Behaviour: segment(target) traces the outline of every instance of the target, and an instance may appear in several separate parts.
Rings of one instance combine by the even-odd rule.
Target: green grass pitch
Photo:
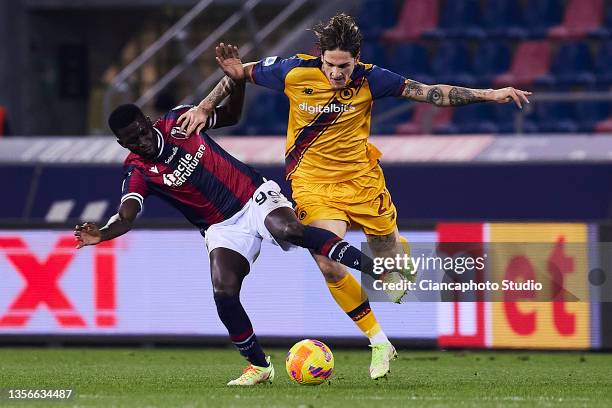
[[[224,386],[227,381],[241,373],[243,361],[234,349],[110,349],[88,348],[47,349],[42,348],[0,348],[0,386],[3,390],[2,407],[215,407],[405,407],[492,406],[507,407],[530,406],[555,407],[595,406],[612,407],[612,354],[588,353],[418,351],[400,350],[389,377],[374,383],[368,376],[369,354],[367,350],[334,350],[336,362],[331,382],[320,386],[301,386],[290,383],[284,368],[284,349],[269,349],[276,371],[275,384],[246,388],[232,388]],[[76,396],[67,402],[31,401],[12,402],[6,399],[6,388],[48,389],[53,388],[74,388]]]

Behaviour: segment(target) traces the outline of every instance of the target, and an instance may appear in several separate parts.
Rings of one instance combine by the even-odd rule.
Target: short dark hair
[[[357,57],[360,51],[362,39],[362,35],[353,17],[343,13],[339,13],[331,18],[327,23],[320,23],[312,28],[317,38],[317,44],[320,49],[322,54],[326,51],[338,49],[342,51],[346,51],[350,53],[352,57]]]
[[[113,110],[109,117],[108,121],[108,125],[115,135],[118,135],[118,131],[128,126],[133,122],[139,117],[144,117],[144,115],[140,108],[134,104],[122,104]]]

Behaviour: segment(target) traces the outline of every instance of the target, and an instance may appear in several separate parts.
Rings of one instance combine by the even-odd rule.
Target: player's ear
[[[355,60],[356,65],[360,60],[360,52],[356,55]]]

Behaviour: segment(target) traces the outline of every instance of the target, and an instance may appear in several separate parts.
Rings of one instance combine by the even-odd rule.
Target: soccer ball
[[[334,365],[334,359],[331,350],[321,341],[310,339],[305,339],[295,344],[288,352],[286,358],[286,369],[291,380],[299,384],[314,385],[321,384],[331,377]]]

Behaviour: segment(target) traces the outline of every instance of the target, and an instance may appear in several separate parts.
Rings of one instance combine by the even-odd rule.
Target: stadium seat
[[[536,79],[536,84],[553,85],[591,85],[595,83],[595,78],[593,60],[589,49],[586,43],[581,43],[570,42],[561,45],[552,63],[550,73],[542,76]]]
[[[499,41],[493,41],[489,40],[481,43],[474,55],[472,66],[473,66],[473,72],[477,84],[488,87],[498,75],[508,70],[510,66],[510,50],[506,43]]]
[[[533,39],[546,37],[548,33],[549,28],[560,23],[563,9],[561,0],[539,0],[535,1],[529,1],[524,10],[524,18],[525,26],[528,30],[528,36]]]
[[[603,85],[612,84],[612,40],[608,40],[601,43],[595,59],[594,66],[594,70],[596,82]]]
[[[387,61],[384,48],[378,41],[364,41],[361,48],[360,55],[360,60],[365,63],[369,63],[378,65],[384,67],[388,67]]]
[[[523,39],[527,37],[528,31],[525,26],[522,8],[515,0],[495,0],[497,1],[486,2],[483,11],[483,15],[482,22],[488,37],[515,38]]]
[[[607,12],[604,18],[602,25],[589,32],[589,37],[594,38],[604,39],[612,37],[612,7],[607,7]]]
[[[403,44],[393,47],[393,55],[389,60],[388,69],[403,75],[408,78],[428,84],[433,81],[431,74],[431,68],[426,48],[420,45],[414,44]]]
[[[412,118],[409,122],[403,123],[397,126],[396,131],[397,134],[413,135],[420,134],[436,133],[440,130],[444,130],[450,125],[453,114],[453,108],[439,108],[430,104],[422,103],[417,103],[414,108]]]
[[[565,13],[562,24],[554,27],[549,30],[549,37],[556,39],[579,39],[601,26],[602,20],[604,13],[604,0],[569,0],[565,10]]]
[[[419,38],[424,32],[435,29],[438,23],[438,0],[405,0],[396,25],[383,33],[382,38],[389,42],[396,42],[411,41]]]
[[[576,120],[575,102],[539,102],[531,105],[532,110],[525,115],[524,130],[527,133],[567,133],[578,132],[579,126]]]
[[[448,40],[440,43],[435,55],[432,60],[431,65],[433,78],[433,82],[467,86],[473,86],[476,82],[473,74],[471,53],[468,44],[463,41],[452,41]]]
[[[454,0],[446,3],[446,5],[443,9],[441,15],[438,28],[427,32],[422,35],[426,38],[432,38],[436,39],[453,38],[480,39],[485,38],[486,34],[482,27],[482,22],[480,4],[478,0]]]
[[[582,132],[589,133],[595,131],[600,124],[612,115],[612,103],[609,101],[582,101],[576,103],[576,116],[579,126],[579,131]]]
[[[455,108],[455,113],[453,116],[453,125],[455,126],[457,133],[497,133],[499,129],[495,121],[495,117],[494,104],[488,103],[479,103]]]
[[[377,99],[373,105],[372,111],[371,134],[395,134],[398,124],[411,120],[413,113],[413,109],[409,109],[417,105],[407,100],[401,98],[387,97],[385,98]]]
[[[252,135],[282,135],[286,133],[287,125],[288,105],[288,101],[285,95],[276,92],[268,91],[263,91],[255,104],[250,104],[251,108],[242,124],[236,133]]]
[[[525,41],[519,44],[514,54],[511,67],[509,71],[497,77],[494,82],[496,86],[530,86],[536,78],[540,77],[549,73],[551,60],[551,48],[548,40],[538,40],[534,41]]]
[[[612,116],[609,116],[608,118],[596,124],[594,129],[596,133],[612,133]]]
[[[360,29],[365,40],[377,40],[388,29],[395,24],[396,14],[395,2],[392,0],[367,0],[363,1],[359,11],[358,10],[356,21]]]
[[[516,131],[516,119],[518,114],[519,116],[522,112],[515,105],[510,103],[504,104],[491,104],[493,111],[493,117],[495,124],[497,128],[497,132],[502,134],[515,133]]]

